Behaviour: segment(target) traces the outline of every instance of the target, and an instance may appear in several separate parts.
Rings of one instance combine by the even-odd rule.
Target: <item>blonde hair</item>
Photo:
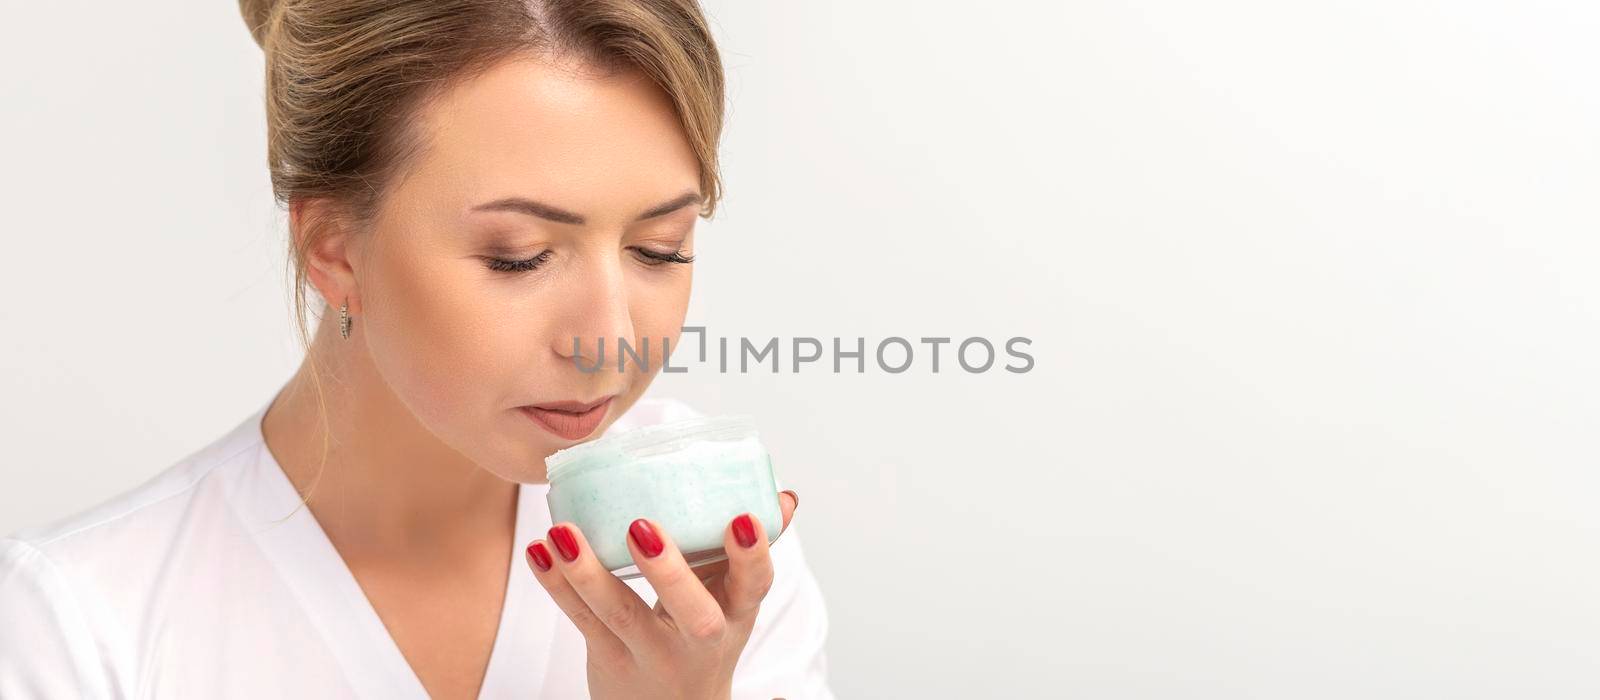
[[[573,56],[594,67],[641,71],[667,94],[700,165],[701,215],[710,218],[722,193],[717,152],[724,112],[724,79],[718,51],[697,0],[239,0],[241,12],[256,43],[264,50],[268,164],[275,200],[286,205],[298,200],[327,197],[354,224],[368,223],[381,204],[386,187],[424,144],[409,127],[418,108],[456,84],[516,55]],[[294,317],[301,343],[315,370],[316,363],[306,322],[307,255],[329,233],[319,222],[303,221],[299,235],[290,235],[289,268],[293,273]],[[319,373],[313,371],[319,402],[326,414]]]

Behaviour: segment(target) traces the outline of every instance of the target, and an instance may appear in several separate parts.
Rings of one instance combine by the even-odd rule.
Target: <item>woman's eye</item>
[[[494,257],[485,258],[486,264],[489,269],[499,272],[525,272],[533,270],[545,263],[553,254],[553,250],[546,250],[530,258],[524,259],[505,259]]]
[[[648,265],[659,265],[669,263],[683,264],[692,263],[694,259],[694,255],[685,255],[680,251],[674,251],[667,253],[641,248],[634,248],[640,257],[641,261]]]

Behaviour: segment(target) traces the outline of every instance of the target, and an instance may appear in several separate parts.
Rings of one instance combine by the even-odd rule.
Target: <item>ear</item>
[[[297,248],[305,251],[308,278],[329,305],[336,308],[347,301],[351,314],[360,314],[361,298],[355,270],[357,266],[353,256],[358,247],[350,245],[356,229],[338,204],[328,198],[306,198],[289,203],[290,234]]]

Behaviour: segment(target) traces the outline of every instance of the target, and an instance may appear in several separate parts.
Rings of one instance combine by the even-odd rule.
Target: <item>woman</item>
[[[640,397],[661,365],[660,342],[646,367],[590,372],[601,339],[677,338],[687,310],[697,215],[710,216],[720,195],[716,150],[722,119],[722,74],[713,40],[694,0],[279,0],[241,0],[247,24],[266,54],[270,171],[276,195],[288,208],[296,306],[308,358],[294,377],[237,428],[139,487],[84,513],[0,540],[0,697],[785,698],[831,697],[825,678],[823,602],[790,523],[798,500],[791,490],[780,495],[786,533],[769,547],[759,519],[734,518],[725,533],[728,562],[690,570],[668,534],[646,519],[633,524],[627,542],[645,577],[623,583],[597,563],[581,530],[549,519],[543,459],[557,450],[617,429],[693,415],[684,404]],[[306,286],[338,312],[306,338]]]

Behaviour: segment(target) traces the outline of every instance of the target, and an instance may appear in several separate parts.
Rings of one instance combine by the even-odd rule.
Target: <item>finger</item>
[[[659,619],[636,593],[600,563],[580,529],[570,522],[561,522],[549,529],[549,537],[557,546],[558,556],[554,557],[554,571],[559,572],[577,593],[595,617],[634,653],[654,648],[664,640],[666,632]]]
[[[782,513],[780,533],[786,531],[798,506],[798,494],[793,490],[787,489],[779,492],[780,508]]]
[[[695,567],[696,572],[721,607],[726,611],[729,605],[726,587],[726,572],[730,562],[725,558],[712,563]],[[786,531],[796,511],[798,503],[797,493],[791,489],[779,492],[780,511],[783,527],[780,531],[779,536]],[[779,537],[774,537],[773,545]],[[727,548],[726,537],[724,547]]]
[[[792,489],[779,492],[780,511],[783,527],[780,531],[780,535],[785,532],[797,508],[798,496]],[[719,559],[712,562],[695,565],[693,569],[698,577],[703,581],[715,581],[726,571],[728,563],[727,559]]]
[[[729,619],[742,622],[753,621],[759,607],[772,585],[774,574],[764,525],[753,514],[745,513],[733,519],[725,532],[724,543],[728,556],[728,570],[723,576],[723,600]],[[792,517],[793,507],[788,510]]]
[[[723,610],[694,570],[690,568],[673,540],[659,524],[641,517],[630,525],[628,543],[636,564],[657,594],[660,607],[670,615],[670,620],[680,633],[691,639],[711,643],[721,640],[727,628]]]
[[[603,623],[561,573],[555,569],[554,560],[557,556],[553,545],[543,540],[535,540],[525,549],[525,558],[535,578],[545,589],[558,606],[572,621],[586,640],[591,651],[615,657],[629,653],[626,644]]]
[[[728,561],[724,558],[713,562],[693,566],[692,571],[711,594],[716,601],[719,608],[725,608],[722,592],[722,577],[726,570]],[[660,614],[670,618],[670,614],[666,610],[664,601],[658,600],[653,608]]]
[[[778,492],[778,508],[785,525],[777,532],[780,536],[789,530],[789,521],[794,518],[796,508],[800,507],[800,496],[790,489]],[[718,559],[705,564],[694,564],[694,575],[698,575],[699,579],[706,583],[707,588],[728,569],[728,559]],[[774,543],[779,538],[773,537]]]

